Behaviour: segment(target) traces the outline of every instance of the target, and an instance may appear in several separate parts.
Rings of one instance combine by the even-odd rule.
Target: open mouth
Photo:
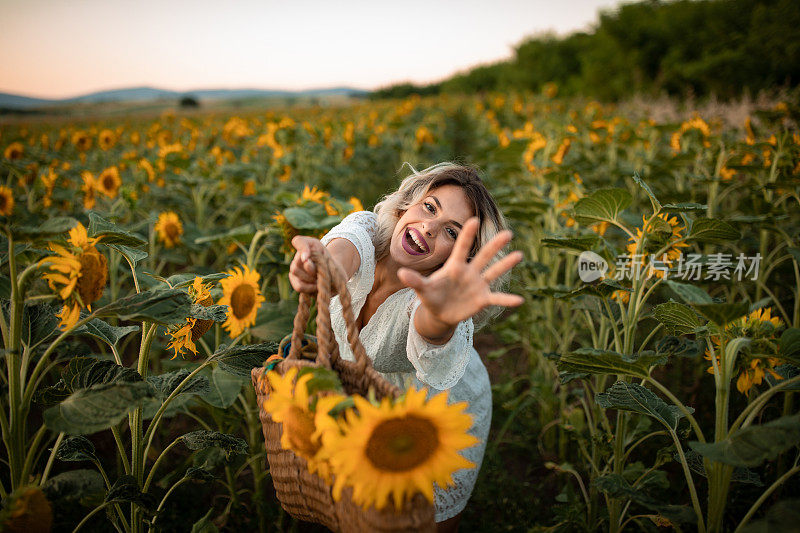
[[[403,243],[405,249],[410,253],[417,255],[422,255],[428,253],[429,249],[424,239],[418,231],[411,228],[407,228],[404,236]]]

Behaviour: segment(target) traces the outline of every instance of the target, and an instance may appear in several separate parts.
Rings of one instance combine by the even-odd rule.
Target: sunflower
[[[95,247],[100,238],[89,238],[84,226],[79,223],[69,233],[69,248],[50,242],[47,246],[58,255],[43,258],[39,261],[40,265],[49,266],[50,272],[43,276],[53,290],[57,290],[64,303],[62,310],[57,314],[61,319],[59,326],[63,329],[68,329],[78,321],[81,308],[86,308],[91,311],[91,304],[102,296],[108,276],[107,260]]]
[[[773,370],[774,366],[778,365],[782,362],[777,358],[769,357],[764,359],[756,358],[752,359],[749,365],[742,370],[737,381],[737,389],[740,393],[745,394],[755,385],[761,385],[765,372],[769,372],[777,381],[784,378],[778,374]]]
[[[305,203],[304,200],[309,200],[318,203],[323,204],[330,194],[320,190],[319,191],[315,185],[310,189],[306,184],[300,198],[298,198],[297,203],[299,205]]]
[[[90,149],[92,145],[92,140],[90,136],[86,133],[82,131],[76,131],[72,137],[72,142],[78,150],[82,152],[86,151]]]
[[[98,143],[101,149],[105,151],[113,147],[116,142],[116,137],[113,131],[107,129],[103,129],[100,133],[98,137]]]
[[[629,243],[626,248],[631,256],[631,263],[633,269],[638,266],[643,268],[649,255],[639,244],[644,236],[642,229],[636,228],[637,236],[629,238]],[[682,254],[681,248],[690,246],[683,241],[674,243],[661,256],[660,261],[664,267],[671,267],[673,262],[677,260]],[[658,218],[664,221],[669,226],[670,233],[666,240],[678,240],[684,236],[680,232],[686,228],[677,226],[679,223],[677,217],[669,218],[667,213],[658,213]],[[648,279],[654,274],[660,278],[664,278],[667,272],[663,269],[653,268],[652,265],[647,274]],[[648,233],[648,238],[650,238],[655,228],[654,220],[649,226]],[[647,223],[645,215],[643,215],[643,228]],[[637,253],[637,247],[638,251],[639,261],[634,257]]]
[[[567,137],[562,142],[559,146],[556,153],[551,157],[551,161],[558,165],[562,164],[564,158],[568,152],[570,148],[571,144],[571,139]]]
[[[7,216],[7,217],[11,215],[13,211],[14,205],[14,201],[13,192],[11,188],[4,186],[0,186],[0,215]]]
[[[329,483],[333,483],[332,471],[324,453],[321,453],[323,438],[331,430],[338,431],[339,427],[335,417],[330,416],[329,412],[347,397],[337,393],[317,397],[315,410],[311,409],[311,399],[308,393],[307,383],[314,377],[310,371],[294,381],[298,373],[297,367],[292,367],[282,376],[272,369],[266,373],[271,392],[261,406],[274,421],[282,424],[281,444],[283,448],[292,451],[307,461],[310,472],[318,475]]]
[[[178,215],[172,211],[169,211],[160,213],[154,229],[158,232],[159,240],[164,244],[166,248],[171,248],[180,242],[183,231],[183,227]]]
[[[440,393],[426,402],[426,391],[409,388],[402,400],[393,404],[388,397],[383,399],[378,407],[358,395],[353,398],[358,415],[348,410],[343,434],[338,436],[333,432],[328,433],[329,460],[336,476],[332,494],[336,501],[340,501],[342,489],[347,485],[353,486],[353,501],[365,508],[374,505],[376,509],[383,509],[392,497],[396,509],[400,509],[405,498],[420,490],[431,503],[434,498],[433,481],[443,488],[453,483],[451,473],[463,468],[473,468],[475,464],[461,456],[458,451],[476,444],[479,440],[467,432],[472,423],[472,416],[463,412],[467,405],[464,401],[447,406],[447,393]]]
[[[99,191],[107,196],[107,197],[112,198],[116,197],[120,186],[122,182],[119,175],[119,171],[115,165],[111,167],[107,168],[101,173],[96,182],[96,185]]]
[[[83,204],[86,209],[92,209],[97,201],[95,196],[97,188],[96,181],[92,173],[88,171],[82,171],[81,176],[83,181],[82,190],[84,193]]]
[[[155,180],[155,171],[151,163],[146,159],[142,158],[139,162],[139,168],[144,169],[147,175],[148,182],[151,182]]]
[[[4,157],[9,160],[14,160],[21,159],[24,153],[24,147],[22,143],[18,142],[14,142],[7,146],[4,152]]]
[[[278,177],[279,181],[283,182],[287,182],[289,181],[291,177],[292,171],[291,167],[288,165],[284,165],[283,169],[283,173]]]
[[[223,291],[223,297],[218,301],[219,305],[229,305],[228,317],[222,326],[227,330],[232,338],[238,336],[245,328],[254,325],[258,308],[266,299],[262,296],[258,284],[261,275],[256,270],[252,271],[244,264],[242,270],[235,268],[227,272],[230,276],[219,281]]]
[[[364,208],[361,202],[358,198],[353,196],[348,201],[353,207],[350,213],[364,210]]]
[[[252,180],[248,180],[244,183],[243,190],[243,195],[246,196],[252,196],[256,194],[256,190],[255,181],[251,179]]]
[[[175,351],[173,359],[179,355],[183,355],[185,351],[191,351],[195,356],[197,352],[195,343],[213,324],[213,320],[205,320],[188,317],[187,322],[177,329],[172,329],[167,332],[173,339],[167,347]],[[213,301],[210,295],[210,287],[202,283],[202,277],[196,276],[188,292],[193,299],[193,303],[206,307],[212,304]]]

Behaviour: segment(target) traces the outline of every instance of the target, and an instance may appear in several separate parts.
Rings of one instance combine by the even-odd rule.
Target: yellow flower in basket
[[[339,502],[344,486],[353,486],[353,501],[366,509],[373,505],[377,509],[383,509],[392,497],[396,511],[401,509],[404,500],[419,491],[433,504],[435,482],[442,488],[453,484],[452,473],[460,469],[475,467],[474,463],[461,456],[458,451],[477,444],[478,439],[467,432],[472,423],[471,415],[462,411],[468,406],[465,402],[447,405],[447,393],[436,394],[426,403],[426,391],[409,388],[404,398],[394,404],[385,397],[377,408],[361,396],[353,397],[358,414],[348,410],[343,434],[327,433],[325,444],[336,479],[333,488],[333,499]]]
[[[337,428],[337,422],[327,414],[333,407],[348,397],[338,394],[332,394],[328,396],[320,396],[316,401],[316,413],[310,409],[310,398],[306,384],[313,378],[313,373],[307,373],[295,380],[299,369],[292,367],[282,376],[274,370],[268,371],[266,376],[269,381],[271,392],[263,404],[263,409],[267,411],[275,422],[283,423],[281,443],[284,449],[290,450],[307,460],[310,473],[315,473],[328,482],[332,483],[330,468],[323,455],[317,455],[321,448],[322,436],[326,429]]]

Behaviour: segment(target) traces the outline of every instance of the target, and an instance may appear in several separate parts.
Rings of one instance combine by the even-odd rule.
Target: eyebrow
[[[436,196],[431,195],[431,196],[441,211],[442,207],[440,202]],[[450,222],[452,223],[460,229],[464,229],[462,225],[456,221],[451,219]]]

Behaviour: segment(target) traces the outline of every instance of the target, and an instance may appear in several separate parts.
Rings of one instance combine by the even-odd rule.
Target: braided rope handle
[[[314,249],[309,250],[310,259],[315,264],[317,275],[317,317],[318,361],[329,368],[339,358],[339,349],[332,329],[329,305],[331,297],[331,288],[335,288],[339,296],[345,321],[348,341],[356,360],[357,371],[363,374],[367,367],[372,365],[360,340],[353,313],[351,298],[346,285],[347,281],[344,273],[325,248],[321,251]],[[301,342],[310,314],[310,307],[313,296],[301,292],[297,312],[294,319],[290,350],[287,359],[299,359]]]

